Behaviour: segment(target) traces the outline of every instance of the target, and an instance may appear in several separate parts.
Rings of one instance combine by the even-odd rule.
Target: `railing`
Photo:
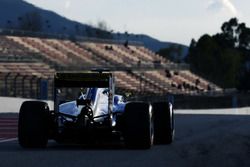
[[[53,78],[46,79],[35,76],[29,75],[25,75],[18,73],[14,73],[8,72],[10,73],[5,73],[1,74],[0,89],[0,96],[15,97],[29,98],[36,99],[42,99],[46,100],[49,99],[53,99],[53,88],[52,90],[53,82]]]
[[[0,35],[4,35],[19,36],[26,37],[24,36],[31,37],[47,38],[60,39],[65,39],[72,40],[72,35],[65,34],[61,34],[40,32],[36,32],[28,31],[13,29],[1,29],[0,27]],[[91,37],[87,37],[79,36],[75,35],[73,38],[78,41],[94,42],[99,43],[104,43],[102,42],[113,44],[122,44],[126,42],[126,40],[108,39],[103,39]],[[127,42],[131,45],[143,46],[143,43],[138,41],[133,41],[130,40]]]

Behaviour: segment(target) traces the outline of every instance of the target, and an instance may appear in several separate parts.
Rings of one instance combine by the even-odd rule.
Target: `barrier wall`
[[[12,97],[0,97],[0,106],[1,104],[0,110],[0,114],[3,113],[19,113],[19,112],[21,105],[24,101],[33,100],[35,99],[16,98]],[[44,101],[48,103],[50,110],[53,110],[54,109],[54,105],[53,101]]]
[[[142,97],[132,98],[128,100],[136,100],[152,102],[161,101],[171,101],[174,105],[175,109],[203,109],[224,108],[231,108],[246,107],[250,106],[250,93],[235,93],[231,94],[211,95],[167,95],[159,97],[159,96]]]

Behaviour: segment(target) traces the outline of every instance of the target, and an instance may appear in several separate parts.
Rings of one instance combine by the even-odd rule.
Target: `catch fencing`
[[[20,73],[14,73],[8,72],[10,73],[2,73],[0,76],[1,77],[0,84],[0,96],[13,97],[18,97],[36,99],[42,99],[44,100],[53,99],[53,87],[52,89],[53,83],[53,78],[47,78],[39,77],[35,75],[24,75]]]

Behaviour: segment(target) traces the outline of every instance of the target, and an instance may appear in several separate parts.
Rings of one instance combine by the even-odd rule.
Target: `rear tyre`
[[[154,133],[151,105],[141,102],[130,102],[132,103],[128,103],[125,107],[125,111],[123,117],[124,121],[123,130],[123,134],[125,145],[129,148],[133,148],[148,149],[152,146],[153,142]]]
[[[154,122],[154,144],[169,144],[173,142],[175,133],[174,124],[174,114],[172,104],[167,102],[159,102],[153,104]]]
[[[20,145],[25,148],[41,148],[46,147],[48,141],[49,131],[49,108],[47,104],[48,103],[36,101],[25,101],[20,108],[18,126],[18,140]]]

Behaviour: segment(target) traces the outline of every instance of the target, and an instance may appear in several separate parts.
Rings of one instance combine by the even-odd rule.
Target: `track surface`
[[[170,145],[157,145],[148,150],[127,150],[121,145],[100,145],[92,147],[76,146],[65,146],[59,145],[52,141],[50,141],[47,149],[26,150],[21,148],[16,141],[0,142],[0,166],[7,167],[11,166],[28,167],[36,166],[37,167],[51,166],[56,167],[58,166],[63,167],[77,167],[82,166],[86,167],[91,166],[120,166],[118,167],[129,166],[135,167],[142,166],[162,166],[166,167],[169,166],[173,167],[177,166],[194,167],[226,167],[234,167],[239,166],[244,167],[250,167],[250,116],[214,115],[190,115],[176,114],[176,139],[174,143]],[[12,127],[17,124],[12,122],[14,118],[12,118],[9,125]],[[3,129],[3,122],[1,118],[1,129]],[[9,138],[17,137],[15,135]]]
[[[0,119],[0,143],[3,143],[4,142],[16,140],[17,134],[17,124],[18,120],[17,116],[1,116]]]

